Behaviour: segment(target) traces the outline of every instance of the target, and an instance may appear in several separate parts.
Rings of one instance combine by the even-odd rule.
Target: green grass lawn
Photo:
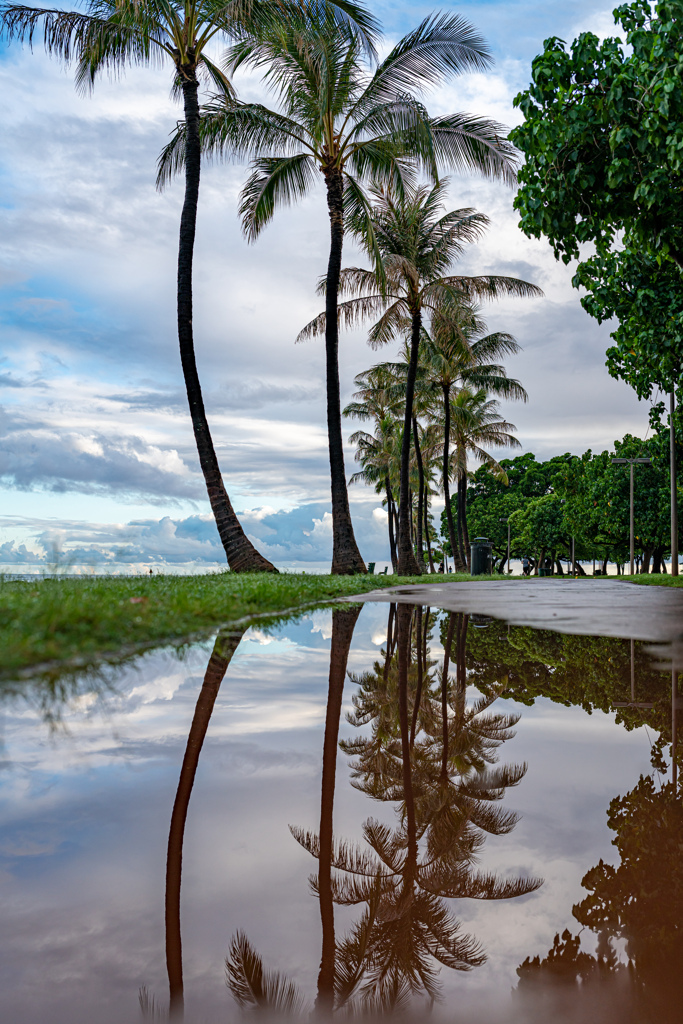
[[[628,576],[616,577],[609,577],[641,585],[677,587],[683,587],[683,576],[674,577],[669,574],[653,574],[643,575],[637,574],[632,577]]]
[[[296,574],[237,574],[227,573],[198,576],[88,577],[48,576],[28,582],[0,580],[0,678],[14,677],[29,672],[60,671],[67,667],[82,669],[96,664],[99,660],[121,660],[145,649],[165,643],[178,643],[207,635],[214,629],[249,618],[267,615],[281,615],[378,588],[409,584],[472,581],[468,574],[432,575],[411,578],[385,575],[348,577]],[[682,586],[683,579],[662,575],[633,578],[636,584]],[[477,581],[523,578],[499,575],[494,577],[476,577]]]
[[[56,576],[27,581],[0,581],[0,677],[9,677],[34,669],[67,664],[81,668],[95,664],[100,658],[122,657],[165,642],[176,642],[201,636],[218,627],[259,615],[289,612],[347,595],[359,594],[378,587],[424,581],[426,577],[366,576],[348,577],[294,574],[239,574],[225,573],[212,575],[91,578]],[[448,576],[449,580],[470,577]]]

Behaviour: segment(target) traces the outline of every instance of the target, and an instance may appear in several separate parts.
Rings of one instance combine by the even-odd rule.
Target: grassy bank
[[[632,577],[628,576],[614,577],[624,581],[641,585],[679,587],[683,587],[683,576],[674,577],[669,574],[651,574],[643,575],[637,574]]]
[[[102,658],[127,654],[152,646],[202,635],[215,628],[251,616],[283,612],[328,601],[341,596],[358,594],[378,587],[424,581],[425,577],[414,579],[392,576],[337,577],[317,575],[239,575],[229,573],[200,576],[166,576],[91,578],[45,577],[30,581],[0,581],[0,677],[14,676],[27,670],[67,663],[77,667],[87,667]],[[469,577],[448,576],[450,580]]]
[[[401,577],[393,576],[336,577],[323,575],[238,575],[229,573],[200,576],[172,576],[95,578],[58,576],[38,578],[34,581],[0,581],[0,679],[29,672],[93,666],[99,659],[116,660],[153,646],[205,636],[218,627],[261,615],[280,614],[381,587],[421,583],[444,583],[444,576]],[[653,575],[633,578],[633,582],[645,585],[683,586],[683,577]],[[448,582],[473,579],[468,575],[448,575]],[[496,580],[522,578],[496,575]],[[609,577],[629,581],[630,577]]]

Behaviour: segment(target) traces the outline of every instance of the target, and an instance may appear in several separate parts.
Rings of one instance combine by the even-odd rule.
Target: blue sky
[[[155,159],[180,113],[169,98],[169,70],[136,69],[117,82],[101,81],[90,98],[76,94],[70,73],[42,53],[14,46],[0,57],[3,144],[0,161],[0,564],[45,559],[56,544],[79,560],[208,564],[222,557],[198,470],[186,407],[175,336],[175,263],[181,190],[177,184],[161,195],[154,190]],[[320,306],[313,289],[326,264],[327,228],[323,194],[314,194],[296,209],[281,212],[253,247],[241,239],[235,209],[245,167],[208,167],[203,175],[197,240],[195,298],[197,356],[214,437],[229,491],[252,536],[280,563],[325,563],[330,551],[322,344],[293,345],[294,336]],[[489,215],[494,225],[483,242],[465,257],[463,270],[517,273],[543,286],[545,300],[500,303],[487,310],[489,325],[514,332],[525,351],[508,365],[529,391],[530,404],[505,407],[524,449],[545,457],[560,452],[604,448],[627,430],[645,433],[648,414],[625,385],[610,379],[603,365],[609,330],[586,317],[570,284],[572,270],[556,264],[546,243],[525,239],[517,229],[511,193],[496,184],[455,177],[451,184],[452,206],[473,206]],[[569,39],[587,28],[606,35],[611,29],[610,4],[483,2],[452,6],[479,27],[490,42],[498,62],[490,74],[465,77],[427,97],[432,111],[470,110],[512,124],[519,118],[510,101],[528,83],[530,62],[550,34]],[[361,546],[367,559],[387,558],[382,515],[374,493],[355,486],[351,492]],[[342,399],[350,399],[354,375],[378,359],[360,331],[341,340]],[[405,32],[434,6],[399,2],[373,4],[391,40]],[[236,84],[244,97],[263,95],[258,80],[242,78]],[[349,449],[347,475],[355,469]]]

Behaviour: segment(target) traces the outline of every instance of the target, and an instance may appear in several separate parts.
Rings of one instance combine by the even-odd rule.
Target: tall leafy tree
[[[445,180],[431,187],[407,185],[399,190],[373,186],[374,206],[355,218],[356,230],[374,264],[373,269],[347,268],[340,274],[340,292],[353,296],[339,305],[338,314],[342,323],[349,328],[367,317],[378,318],[369,333],[369,341],[373,348],[410,333],[410,359],[405,383],[404,424],[401,460],[398,554],[400,574],[415,574],[421,571],[413,549],[410,527],[410,457],[414,395],[424,318],[450,305],[456,307],[464,300],[499,297],[503,295],[538,296],[543,293],[536,286],[518,279],[496,275],[454,275],[451,269],[468,244],[479,239],[489,219],[469,208],[444,213],[444,201],[449,183]],[[303,330],[302,337],[327,330],[327,310]]]
[[[412,162],[436,178],[438,166],[445,165],[515,181],[515,151],[505,139],[506,130],[491,120],[460,114],[430,119],[419,92],[465,71],[484,70],[492,64],[489,48],[469,23],[455,14],[432,15],[398,43],[373,71],[364,42],[357,34],[341,33],[325,9],[315,9],[308,18],[288,20],[263,32],[245,32],[228,59],[228,68],[249,67],[259,70],[280,101],[277,111],[258,104],[242,104],[229,93],[204,108],[201,131],[205,151],[226,156],[251,158],[253,170],[242,193],[240,208],[246,238],[254,241],[279,207],[301,199],[321,179],[325,186],[330,226],[330,251],[325,281],[326,315],[325,329],[327,408],[333,523],[333,573],[363,572],[365,567],[355,540],[349,507],[344,465],[338,360],[338,295],[344,234],[348,216],[368,207],[362,186],[371,179],[400,188]],[[183,161],[184,130],[182,126],[162,158],[162,178]]]
[[[683,42],[683,0],[638,0],[615,8],[615,22],[624,30],[626,47],[620,38],[598,39],[593,33],[583,33],[567,48],[556,36],[545,41],[544,52],[534,60],[532,85],[514,99],[525,120],[510,136],[526,156],[515,205],[521,215],[521,227],[528,235],[548,237],[556,256],[566,262],[581,259],[573,283],[587,289],[581,304],[600,321],[616,316],[620,321],[608,359],[609,372],[626,380],[641,397],[649,395],[654,384],[670,392],[672,409],[683,388],[683,248],[680,241],[683,222],[679,198],[683,183],[683,82],[680,72],[680,55]],[[676,483],[671,479],[671,544],[676,549]],[[675,462],[675,418],[670,416],[671,463]],[[584,261],[581,244],[588,242],[595,246],[595,255]],[[672,569],[677,575],[678,559],[675,549]]]
[[[514,99],[526,119],[510,136],[527,157],[520,178],[522,186],[515,202],[526,233],[549,238],[557,257],[567,262],[580,256],[580,244],[592,241],[602,253],[613,249],[619,231],[626,231],[635,249],[672,262],[683,271],[683,251],[680,244],[681,210],[677,198],[683,179],[681,148],[683,140],[683,89],[678,64],[683,34],[683,0],[636,0],[615,9],[615,22],[625,30],[627,49],[619,38],[598,39],[592,32],[582,33],[568,48],[557,36],[546,40],[543,53],[533,60],[533,84]]]

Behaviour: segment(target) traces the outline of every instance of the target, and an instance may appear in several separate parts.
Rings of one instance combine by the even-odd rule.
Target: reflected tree
[[[315,854],[318,859],[318,876],[311,881],[319,900],[322,931],[322,945],[315,1008],[317,1016],[329,1015],[334,1005],[336,947],[332,875],[334,842],[333,827],[336,774],[337,745],[344,687],[349,654],[354,630],[360,611],[359,607],[337,608],[332,611],[332,632],[322,768],[320,826],[315,842]],[[303,1012],[304,1002],[294,984],[276,973],[264,971],[262,961],[243,933],[238,932],[233,938],[226,962],[226,981],[233,995],[242,1009],[255,1008],[286,1016]],[[389,627],[391,632],[393,617],[390,612]]]
[[[207,667],[190,728],[172,812],[167,851],[165,899],[165,926],[166,960],[169,988],[169,1018],[179,1020],[184,1016],[184,993],[180,909],[183,846],[189,803],[195,780],[199,759],[220,687],[233,656],[245,632],[247,627],[239,630],[220,633],[215,642]],[[155,1019],[160,1013],[152,996],[143,988],[140,993],[140,1005],[144,1017]]]
[[[482,692],[505,681],[501,696],[531,706],[539,696],[567,706],[579,706],[589,713],[593,711],[616,712],[616,721],[630,731],[646,724],[660,734],[654,744],[652,764],[660,771],[666,771],[662,756],[663,749],[672,743],[674,719],[671,688],[659,665],[653,662],[649,645],[639,641],[610,637],[565,635],[553,631],[514,626],[493,620],[487,630],[470,629],[468,639],[468,675]],[[661,648],[660,655],[670,657],[671,653]],[[442,626],[442,642],[446,641]]]
[[[594,1012],[596,997],[602,1000],[604,1015],[598,1019],[630,1024],[673,1024],[680,1020],[680,1009],[683,998],[683,862],[680,855],[683,838],[683,788],[671,783],[658,790],[651,777],[641,777],[635,788],[624,796],[613,799],[608,810],[608,826],[615,834],[613,841],[620,858],[618,865],[606,864],[602,859],[581,880],[588,895],[572,909],[578,923],[598,935],[597,950],[593,955],[580,950],[580,939],[566,930],[543,960],[527,958],[517,971],[520,981],[516,992],[522,997],[544,995],[546,1009],[561,1007],[567,992],[573,993],[574,1010]],[[623,945],[626,962],[620,961],[616,953],[617,942]]]
[[[334,1001],[335,955],[336,951],[332,879],[333,840],[333,816],[336,775],[337,746],[343,693],[350,647],[354,629],[360,612],[360,607],[333,611],[333,617],[328,694],[324,737],[321,794],[321,807],[318,852],[318,872],[317,889],[319,898],[322,929],[322,949],[316,1003],[316,1009],[323,1013],[331,1011]]]
[[[334,611],[331,659],[323,757],[320,828],[316,833],[292,827],[293,836],[318,862],[318,870],[309,881],[319,901],[322,927],[322,949],[314,1013],[326,1019],[336,1012],[365,1015],[400,1010],[417,995],[433,1003],[439,996],[437,977],[442,966],[467,971],[485,962],[486,954],[474,936],[465,933],[446,902],[450,899],[510,899],[536,890],[542,882],[534,878],[505,878],[475,869],[485,834],[501,834],[513,828],[517,817],[492,805],[524,775],[525,765],[491,769],[498,748],[512,733],[515,718],[489,712],[498,691],[486,693],[469,708],[465,699],[467,617],[452,615],[447,627],[451,639],[439,677],[428,652],[434,620],[431,611],[400,604],[389,608],[386,649],[371,671],[353,679],[358,685],[350,721],[355,725],[371,725],[371,735],[339,744],[353,759],[354,785],[375,800],[397,804],[398,824],[394,827],[370,818],[363,825],[364,843],[352,843],[333,836],[333,817],[339,723],[350,644],[358,611]],[[227,983],[240,1007],[288,1016],[304,1013],[304,1000],[291,980],[267,970],[244,934],[235,934],[226,963]],[[344,938],[336,938],[334,905],[363,907],[362,913]],[[456,668],[455,680],[448,673],[452,657]]]
[[[397,628],[396,656],[361,678],[361,689],[354,699],[353,725],[372,723],[372,737],[344,742],[341,747],[356,758],[354,765],[355,785],[373,798],[399,802],[399,826],[394,829],[370,818],[363,827],[366,848],[339,840],[333,848],[333,900],[340,905],[366,905],[362,916],[338,947],[335,984],[336,1006],[375,1012],[401,1008],[415,994],[424,994],[431,1002],[438,997],[437,976],[440,965],[463,971],[483,963],[486,956],[474,937],[464,934],[445,902],[445,898],[501,899],[529,893],[541,884],[539,879],[500,880],[495,874],[475,872],[473,865],[479,845],[477,828],[470,824],[467,814],[482,798],[462,793],[469,806],[454,821],[456,826],[446,837],[443,826],[438,843],[430,842],[434,816],[424,818],[425,795],[432,783],[428,769],[433,742],[428,734],[416,739],[413,723],[436,725],[433,665],[427,658],[422,612],[400,604],[395,613]],[[295,838],[314,856],[319,856],[318,836],[294,829]],[[504,814],[497,830],[492,815],[480,815],[489,831],[508,831],[516,819]],[[487,782],[480,787],[489,800],[498,796]],[[415,715],[419,695],[424,695],[424,703]],[[464,666],[464,646],[457,656]]]

